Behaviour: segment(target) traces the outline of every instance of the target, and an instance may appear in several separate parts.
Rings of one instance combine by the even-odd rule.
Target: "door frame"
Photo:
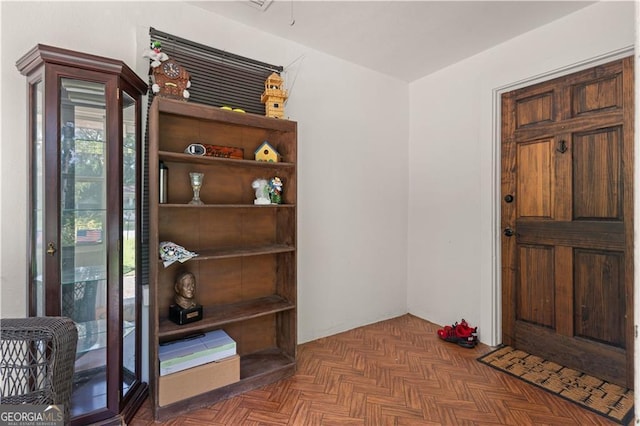
[[[553,70],[504,85],[492,90],[492,127],[491,168],[491,252],[493,261],[491,267],[491,288],[490,303],[491,321],[489,329],[489,345],[498,346],[502,340],[502,307],[501,292],[502,288],[501,271],[501,130],[502,123],[501,108],[501,94],[517,89],[529,86],[630,56],[634,54],[634,46],[627,47],[594,57]],[[638,325],[640,321],[640,296],[635,296],[640,294],[640,244],[636,244],[634,249],[634,327],[636,331],[636,337],[634,342],[635,364],[634,370],[640,372],[640,341],[638,337]],[[640,164],[640,118],[635,113],[634,134],[634,181],[640,182],[640,167],[635,167],[635,164]],[[640,97],[640,74],[639,69],[640,58],[636,54],[635,59],[636,70],[634,78],[634,107],[638,108],[637,104]],[[634,185],[634,212],[640,212],[640,185]],[[640,214],[636,213],[634,217],[634,229],[640,229]],[[640,389],[640,374],[634,375],[634,389]],[[635,400],[636,405],[640,405],[640,393]]]

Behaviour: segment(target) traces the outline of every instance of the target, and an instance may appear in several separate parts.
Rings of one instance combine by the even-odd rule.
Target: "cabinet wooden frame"
[[[151,105],[149,118],[150,246],[151,271],[150,278],[150,387],[154,419],[164,420],[191,409],[204,406],[292,375],[296,367],[297,337],[296,237],[297,191],[297,122],[223,110],[213,107],[156,97]],[[223,328],[236,342],[240,361],[240,381],[163,407],[158,404],[159,380],[158,344],[194,334]],[[176,275],[185,270],[195,274],[197,284],[196,299],[204,308],[203,320],[180,326],[168,320],[168,310],[174,296],[173,286]],[[255,191],[251,185],[256,178],[268,179],[279,176],[284,182],[283,203],[276,205],[254,205]],[[183,152],[192,143],[219,145],[244,149],[244,159],[192,156]],[[197,253],[197,257],[165,267],[159,257],[159,243],[171,241]],[[282,154],[283,161],[278,163],[255,162],[253,152],[265,139]],[[193,196],[188,172],[205,173],[200,198],[206,204],[197,206],[187,204]],[[161,160],[168,169],[167,203],[159,204],[159,164]]]

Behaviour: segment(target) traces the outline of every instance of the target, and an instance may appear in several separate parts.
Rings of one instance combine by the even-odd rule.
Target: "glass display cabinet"
[[[121,61],[38,44],[17,62],[18,69],[28,80],[28,121],[30,164],[29,187],[29,314],[33,316],[68,316],[76,323],[79,333],[71,408],[72,424],[119,424],[131,418],[146,396],[148,386],[141,381],[140,332],[141,287],[139,283],[141,195],[141,99],[148,85]]]

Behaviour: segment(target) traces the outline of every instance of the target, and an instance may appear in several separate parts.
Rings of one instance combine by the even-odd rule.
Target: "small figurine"
[[[256,200],[254,200],[254,204],[258,205],[262,205],[271,204],[268,182],[266,179],[257,179],[252,182],[252,187],[255,191]]]
[[[272,204],[281,204],[282,200],[282,195],[283,185],[281,180],[279,177],[275,177],[270,180],[269,185],[269,190],[270,200]]]
[[[162,62],[168,59],[168,55],[161,51],[161,42],[157,41],[151,42],[150,50],[144,53],[142,57],[147,57],[151,59],[150,67],[154,68],[159,67]]]

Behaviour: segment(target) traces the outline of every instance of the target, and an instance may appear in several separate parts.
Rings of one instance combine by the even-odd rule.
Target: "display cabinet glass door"
[[[60,258],[62,315],[72,318],[78,327],[78,342],[71,410],[74,416],[106,406],[106,389],[98,389],[95,383],[106,383],[107,291],[107,190],[106,167],[108,162],[106,138],[105,84],[62,78],[60,102],[61,132],[60,149],[60,206],[61,254]]]
[[[32,294],[30,302],[30,310],[32,315],[45,316],[45,288],[43,281],[45,262],[45,253],[52,253],[55,249],[53,241],[48,243],[43,242],[44,232],[45,202],[44,198],[45,184],[44,172],[45,158],[43,139],[44,132],[43,113],[43,81],[39,80],[30,86],[31,124],[31,159],[32,163],[31,170],[31,232],[30,239],[32,246],[31,253],[32,275],[34,281],[30,287]]]
[[[137,301],[136,296],[136,264],[137,252],[136,248],[137,224],[137,188],[136,183],[138,156],[136,141],[136,101],[124,91],[122,95],[123,133],[122,170],[123,181],[122,194],[122,221],[123,225],[122,236],[123,270],[123,315],[122,319],[123,339],[122,354],[123,358],[122,385],[122,392],[125,396],[129,391],[136,378],[136,335],[135,330],[137,325],[136,312]]]

